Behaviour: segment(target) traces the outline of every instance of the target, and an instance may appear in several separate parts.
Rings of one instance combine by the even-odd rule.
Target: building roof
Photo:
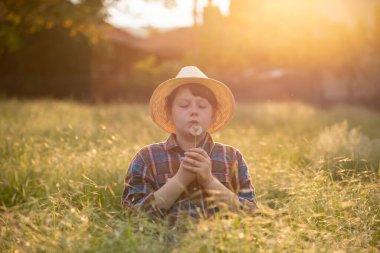
[[[131,34],[131,33],[125,30],[107,24],[102,27],[102,32],[105,39],[114,43],[130,47],[154,54],[166,58],[174,58],[182,56],[187,52],[194,49],[197,43],[196,34],[195,28],[191,27],[186,27],[178,28],[161,33],[148,38],[140,38]]]
[[[139,46],[147,51],[151,52],[163,57],[175,57],[184,55],[186,52],[195,48],[197,41],[196,31],[194,27],[182,27],[159,34],[150,38],[144,39],[139,42]]]
[[[137,49],[143,50],[145,49],[141,47],[141,43],[142,39],[137,37],[133,35],[127,31],[113,26],[108,24],[105,24],[101,29],[104,37],[105,39],[114,43],[119,44],[125,46],[133,47]]]

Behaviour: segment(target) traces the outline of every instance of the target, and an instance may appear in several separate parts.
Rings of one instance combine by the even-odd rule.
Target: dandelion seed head
[[[199,136],[202,132],[203,131],[201,126],[196,124],[193,124],[190,128],[190,133],[195,136]]]

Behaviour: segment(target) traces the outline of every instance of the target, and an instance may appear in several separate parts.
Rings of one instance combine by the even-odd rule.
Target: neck
[[[176,140],[180,147],[185,151],[190,150],[188,149],[193,148],[196,146],[203,140],[206,134],[207,133],[203,133],[195,138],[195,136],[191,135],[187,135],[185,136],[178,133],[176,135]],[[196,139],[196,144],[195,142]]]

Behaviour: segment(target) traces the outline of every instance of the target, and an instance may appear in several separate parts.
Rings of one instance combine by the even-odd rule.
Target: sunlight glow
[[[132,0],[127,2],[121,1],[117,5],[112,7],[109,9],[110,17],[108,21],[116,26],[125,27],[134,27],[134,28],[147,26],[151,26],[163,28],[190,26],[194,23],[193,22],[192,12],[193,8],[193,0],[177,0],[177,6],[170,9],[164,7],[162,3],[156,2],[151,2],[147,3],[142,0]],[[213,0],[214,4],[218,6],[224,15],[228,14],[230,0]],[[207,3],[207,0],[198,0],[198,9],[200,13]]]
[[[193,6],[193,0],[177,0],[177,6],[170,9],[166,8],[159,1],[155,2],[146,2],[143,0],[128,0],[130,1],[120,0],[117,5],[109,8],[109,12],[110,16],[108,20],[110,23],[120,27],[130,27],[137,28],[146,26],[150,26],[162,28],[189,26],[193,24],[192,10]],[[380,0],[367,0],[363,1],[351,0],[267,0],[265,1],[256,1],[257,5],[261,5],[264,12],[271,13],[272,15],[277,13],[288,14],[294,18],[294,15],[299,18],[307,17],[310,11],[321,13],[325,16],[336,21],[343,21],[349,23],[353,23],[358,19],[362,19],[366,20],[376,4],[380,4]],[[214,0],[213,3],[219,7],[223,15],[229,15],[230,0]],[[208,0],[198,0],[198,9],[201,15],[203,7],[207,5]]]

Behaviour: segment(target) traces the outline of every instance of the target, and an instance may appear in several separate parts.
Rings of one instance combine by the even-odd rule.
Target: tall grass
[[[258,197],[260,211],[258,215],[230,215],[229,219],[220,215],[208,220],[192,221],[184,220],[175,227],[168,226],[165,220],[149,221],[144,214],[134,212],[123,214],[120,203],[124,179],[129,163],[134,155],[143,145],[163,140],[168,136],[154,127],[149,118],[146,105],[89,106],[72,102],[2,100],[0,104],[0,251],[11,252],[231,252],[380,252],[380,186],[379,182],[380,140],[380,114],[362,108],[339,107],[323,111],[300,103],[239,104],[235,118],[227,127],[212,136],[216,141],[230,144],[240,149],[249,165]]]

